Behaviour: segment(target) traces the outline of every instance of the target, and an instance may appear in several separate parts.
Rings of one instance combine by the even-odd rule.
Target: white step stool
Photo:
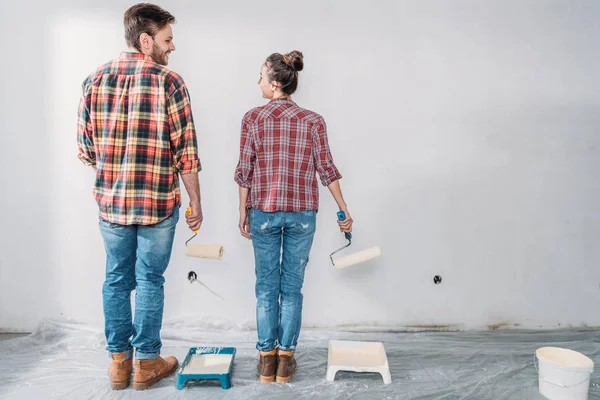
[[[337,371],[366,372],[373,372],[378,373],[382,376],[384,384],[391,384],[391,376],[386,353],[382,342],[342,341],[332,339],[329,343],[328,364],[326,380],[330,381],[334,381]]]

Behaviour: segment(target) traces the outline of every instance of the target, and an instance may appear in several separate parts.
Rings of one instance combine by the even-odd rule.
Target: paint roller
[[[343,257],[339,257],[334,260],[333,255],[347,248],[351,245],[352,238],[352,234],[348,232],[344,232],[345,236],[349,243],[330,254],[330,258],[333,265],[338,269],[342,269],[380,256],[382,252],[378,246],[366,249]],[[338,211],[337,216],[339,221],[344,221],[346,218],[344,211]]]
[[[224,247],[220,245],[187,244],[196,236],[199,230],[195,230],[192,237],[185,242],[186,248],[186,256],[193,257],[213,259],[217,260],[221,260],[223,256],[224,252]],[[192,208],[188,206],[187,211],[188,216],[192,214]]]

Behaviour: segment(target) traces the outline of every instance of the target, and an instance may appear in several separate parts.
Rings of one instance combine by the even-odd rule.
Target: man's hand
[[[200,203],[190,202],[189,205],[191,209],[191,213],[186,212],[186,222],[191,231],[195,231],[199,230],[203,220],[203,216],[202,209]]]
[[[198,173],[190,173],[188,174],[182,174],[181,177],[183,181],[190,200],[189,206],[191,207],[191,213],[186,213],[186,221],[189,227],[192,231],[196,231],[200,229],[200,226],[203,220],[203,216],[202,212],[199,182],[198,177]]]

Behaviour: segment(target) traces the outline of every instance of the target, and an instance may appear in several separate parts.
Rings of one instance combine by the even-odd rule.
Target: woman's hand
[[[346,209],[341,210],[345,213],[346,219],[342,221],[337,221],[340,228],[340,232],[352,232],[352,228],[353,220],[346,207]]]
[[[241,235],[247,239],[251,240],[251,238],[249,226],[248,211],[246,208],[241,208],[240,211],[239,225],[238,225]]]

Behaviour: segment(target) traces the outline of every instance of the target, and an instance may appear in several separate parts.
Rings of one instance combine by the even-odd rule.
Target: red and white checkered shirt
[[[241,130],[240,159],[235,172],[235,180],[239,186],[251,189],[247,204],[247,208],[256,208],[266,212],[318,210],[318,187],[316,176],[317,171],[322,184],[326,186],[342,177],[334,164],[327,138],[325,121],[319,114],[298,107],[293,101],[276,99],[263,106],[252,109],[243,118]]]
[[[183,79],[177,74],[156,63],[148,56],[138,53],[122,53],[119,59],[110,62],[96,69],[83,83],[83,91],[79,106],[78,137],[79,157],[84,164],[97,168],[94,195],[99,207],[101,218],[112,223],[123,225],[153,225],[169,217],[181,202],[178,174],[197,173],[201,168],[197,147],[197,142],[189,94]]]

